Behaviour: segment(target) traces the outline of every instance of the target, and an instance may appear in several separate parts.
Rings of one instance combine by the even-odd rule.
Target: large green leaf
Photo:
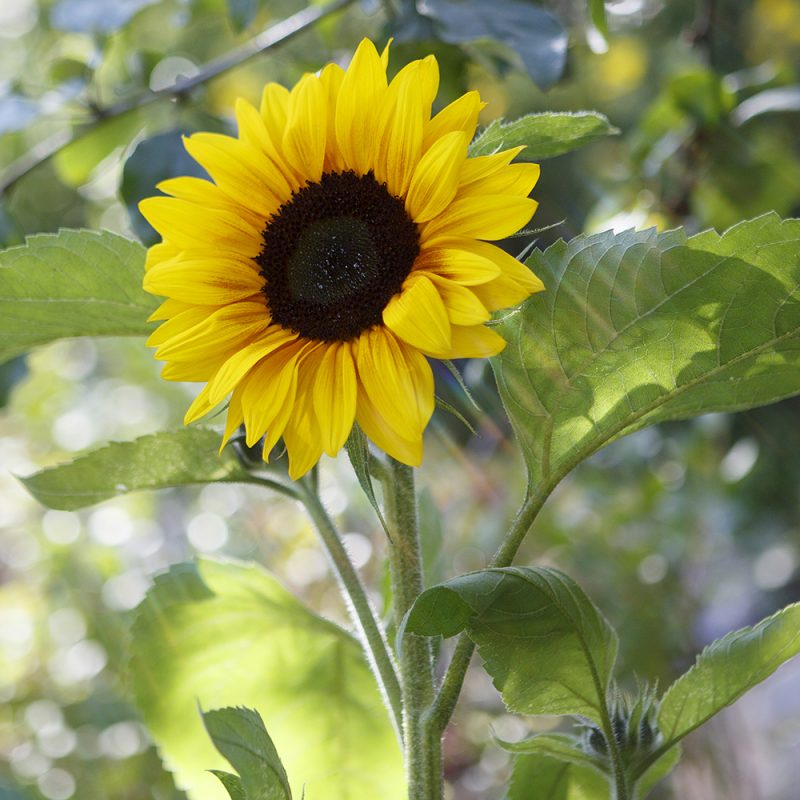
[[[204,708],[243,704],[260,712],[288,774],[294,796],[315,800],[403,800],[405,788],[400,750],[374,680],[357,642],[339,627],[314,615],[261,568],[201,559],[197,566],[181,565],[160,577],[139,609],[133,630],[131,671],[136,702],[167,764],[192,800],[224,800],[227,793],[208,769],[229,770],[227,763],[214,748],[203,727],[197,704]]]
[[[230,447],[218,455],[220,432],[205,428],[187,428],[142,437],[132,441],[112,443],[81,456],[69,463],[44,470],[21,480],[33,496],[43,504],[54,509],[73,510],[91,505],[118,495],[134,491],[213,482],[249,482],[254,479],[242,466]]]
[[[418,634],[452,636],[464,629],[477,645],[485,666],[509,709],[526,714],[568,714],[581,715],[600,722],[605,712],[606,695],[616,658],[618,643],[616,633],[577,584],[561,572],[546,567],[511,567],[469,573],[422,592],[405,621],[405,631]]]
[[[154,328],[147,320],[159,301],[142,290],[145,249],[137,243],[110,232],[63,230],[56,234],[46,234],[30,237],[24,245],[0,252],[0,363],[37,346],[63,337],[84,336],[145,336]]]
[[[207,731],[217,749],[237,771],[240,781],[233,781],[230,776],[216,775],[230,793],[239,791],[238,782],[247,800],[291,800],[291,793],[287,776],[281,760],[258,712],[252,709],[239,707],[233,708],[229,707],[203,712],[203,720]]]
[[[532,486],[546,492],[569,470],[608,441],[658,421],[684,418],[712,411],[733,411],[770,403],[800,392],[800,220],[782,220],[770,214],[735,226],[722,236],[710,231],[687,239],[680,230],[658,235],[654,230],[581,236],[534,253],[527,262],[543,280],[547,290],[498,322],[498,330],[510,344],[493,362],[501,395],[522,447]]]
[[[515,758],[507,796],[507,800],[609,800],[609,787],[606,779],[593,769],[559,761],[539,754],[533,755],[521,755]]]
[[[470,147],[470,156],[488,155],[499,150],[524,145],[525,149],[519,155],[520,159],[537,161],[570,152],[601,138],[619,133],[604,115],[593,111],[573,112],[548,112],[528,114],[512,122],[494,121],[474,140]]]
[[[658,726],[665,740],[658,752],[663,752],[738,698],[748,690],[769,677],[777,668],[800,652],[800,602],[785,608],[755,625],[731,633],[712,643],[699,656],[694,666],[667,689],[661,701],[658,717]]]

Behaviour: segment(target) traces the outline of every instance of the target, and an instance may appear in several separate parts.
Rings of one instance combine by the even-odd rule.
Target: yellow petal
[[[146,291],[178,299],[190,303],[213,305],[221,305],[245,299],[260,292],[264,284],[264,279],[255,269],[243,263],[228,259],[219,258],[196,261],[190,260],[179,260],[157,266],[145,275],[143,286]]]
[[[312,74],[306,74],[291,92],[288,113],[288,118],[283,140],[283,153],[296,172],[310,182],[317,182],[321,178],[326,148],[327,118],[328,109],[327,94],[319,78]]]
[[[466,287],[447,279],[432,274],[430,278],[435,285],[446,308],[449,320],[455,325],[472,325],[481,324],[489,320],[491,315],[472,290]]]
[[[318,419],[314,410],[313,395],[313,383],[325,350],[323,345],[307,352],[299,366],[297,392],[295,402],[283,433],[283,437],[289,456],[289,475],[294,480],[300,478],[317,463],[323,452],[322,438]]]
[[[275,432],[273,424],[286,404],[292,405],[296,388],[296,367],[300,346],[290,345],[273,352],[254,367],[243,382],[242,404],[246,431],[246,442],[248,446],[253,447],[268,429],[272,432],[276,442],[282,432],[285,425]]]
[[[291,196],[291,191],[287,182],[266,156],[244,141],[213,133],[197,133],[184,138],[185,147],[194,159],[203,166],[223,192],[240,205],[255,210],[264,220]]]
[[[454,200],[443,213],[424,225],[421,234],[422,241],[431,246],[434,241],[455,236],[471,237],[488,240],[497,240],[505,238],[521,229],[531,218],[538,204],[533,199],[502,195],[491,195],[482,197],[469,197]]]
[[[376,136],[377,118],[387,86],[386,71],[372,42],[363,38],[357,49],[342,82],[337,101],[335,127],[337,140],[345,165],[360,175],[366,174],[372,166],[370,162],[371,148]]]
[[[424,118],[424,98],[421,62],[415,61],[403,68],[393,80],[385,94],[378,122],[374,154],[374,174],[379,183],[385,182],[390,193],[398,197],[404,197],[422,153],[422,133]]]
[[[277,325],[272,325],[263,334],[230,357],[221,367],[209,383],[209,401],[215,404],[219,402],[230,392],[258,361],[280,347],[297,339],[297,333]]]
[[[324,451],[331,456],[335,456],[344,444],[351,430],[355,418],[357,390],[356,372],[349,342],[337,342],[327,346],[319,365],[313,387],[314,409],[319,422]]]
[[[174,244],[163,241],[149,248],[146,255],[145,264],[145,272],[158,264],[168,261],[180,255],[182,250]]]
[[[495,174],[510,164],[514,157],[524,150],[524,146],[520,146],[489,155],[468,158],[461,172],[460,182],[461,186],[466,186],[476,181]]]
[[[197,396],[188,409],[184,417],[184,425],[188,425],[210,412],[214,408],[216,404],[209,401],[209,390],[207,384]]]
[[[422,59],[419,63],[419,77],[422,95],[424,123],[427,124],[430,120],[431,112],[431,108],[438,92],[440,76],[438,63],[436,59],[432,54]]]
[[[456,131],[464,132],[470,141],[473,137],[477,126],[479,113],[486,104],[481,101],[478,91],[470,91],[451,103],[434,116],[425,126],[423,140],[423,147],[426,151],[437,140],[448,133]]]
[[[516,305],[532,294],[541,291],[545,288],[542,282],[528,267],[500,248],[485,242],[473,241],[463,244],[464,248],[476,255],[492,260],[501,270],[501,274],[495,279],[475,288],[475,293],[489,310],[492,311]]]
[[[493,356],[502,351],[506,345],[506,341],[491,329],[481,325],[474,326],[452,326],[452,349],[447,357],[452,359],[463,358],[485,358]]]
[[[229,403],[227,412],[225,428],[218,453],[221,454],[233,434],[237,431],[243,420],[242,401],[241,403],[242,393],[241,387],[237,387],[232,394]]]
[[[206,311],[206,318],[192,327],[169,338],[156,351],[155,355],[159,360],[180,361],[189,361],[206,358],[214,358],[224,355],[232,355],[263,332],[270,325],[270,318],[264,306],[256,302],[245,301],[221,308],[210,314]],[[203,310],[211,307],[198,307]]]
[[[418,348],[423,352],[434,356],[450,349],[450,325],[445,307],[435,286],[427,277],[413,272],[405,281],[401,292],[393,297],[384,309],[382,314],[385,325],[407,343]]]
[[[283,86],[276,83],[268,83],[263,89],[260,108],[260,113],[271,142],[273,146],[280,147],[288,117],[289,100],[290,92]]]
[[[365,333],[358,339],[356,347],[356,358],[359,380],[371,402],[387,420],[390,427],[403,438],[411,442],[420,437],[433,412],[434,406],[433,376],[430,366],[424,356],[413,348],[405,345],[386,330],[376,327]]]
[[[370,401],[369,396],[363,386],[359,384],[356,419],[367,436],[374,442],[377,447],[399,461],[410,466],[419,466],[422,460],[423,450],[423,442],[422,433],[411,439],[405,439],[390,427],[386,413],[380,412],[376,406]]]
[[[160,234],[181,247],[207,249],[214,246],[250,257],[255,257],[261,251],[261,232],[249,224],[241,217],[227,211],[205,207],[170,197],[152,197],[139,202],[139,210]]]
[[[222,360],[212,360],[206,359],[201,362],[177,363],[171,363],[165,364],[160,375],[164,380],[187,382],[205,382],[212,377]]]
[[[454,198],[458,187],[459,175],[465,160],[469,141],[465,133],[457,131],[445,135],[434,144],[421,159],[413,173],[406,201],[406,207],[412,219],[417,223],[426,222],[442,212]]]
[[[146,345],[150,347],[157,347],[173,337],[182,334],[200,324],[206,322],[216,309],[205,307],[199,307],[195,305],[191,305],[183,310],[173,309],[178,313],[171,314],[169,319],[155,330],[146,341]]]
[[[327,122],[326,145],[324,168],[325,172],[337,172],[344,170],[344,163],[337,143],[335,130],[336,120],[336,107],[345,72],[338,64],[328,63],[320,74],[320,80],[327,98],[327,112],[326,116]]]
[[[414,270],[437,275],[457,282],[466,286],[486,283],[501,275],[500,267],[493,261],[483,255],[469,251],[468,246],[475,240],[442,240],[442,246],[422,250],[414,264]]]
[[[527,163],[515,163],[507,166],[490,176],[475,181],[458,189],[458,197],[494,195],[515,195],[527,197],[539,179],[540,169],[539,164]]]
[[[171,298],[164,301],[149,317],[147,321],[154,321],[167,320],[183,312],[193,308],[193,304],[186,303]]]

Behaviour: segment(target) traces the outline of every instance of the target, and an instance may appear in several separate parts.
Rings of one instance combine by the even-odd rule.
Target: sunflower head
[[[185,177],[168,180],[157,187],[166,195],[143,200],[139,208],[163,238],[148,251],[144,288],[166,299],[152,318],[163,322],[150,339],[167,379],[207,383],[185,415],[188,423],[204,415],[230,395],[223,444],[244,423],[248,447],[263,438],[265,458],[282,436],[288,452],[290,476],[301,477],[324,453],[337,454],[356,421],[378,447],[408,465],[420,464],[423,434],[434,408],[433,376],[428,360],[494,356],[506,342],[485,325],[493,311],[518,303],[544,286],[526,267],[490,242],[504,238],[526,225],[537,205],[528,197],[539,175],[538,165],[511,163],[521,147],[471,159],[466,152],[483,105],[477,92],[468,92],[432,117],[431,108],[438,89],[438,64],[432,56],[408,64],[387,82],[388,47],[380,56],[370,40],[363,40],[346,71],[331,63],[318,74],[306,74],[291,91],[273,83],[265,86],[259,110],[242,99],[237,102],[238,137],[201,132],[185,139],[187,150],[213,180]]]

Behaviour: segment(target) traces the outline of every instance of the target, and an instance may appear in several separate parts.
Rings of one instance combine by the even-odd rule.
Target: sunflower
[[[213,181],[192,177],[170,179],[157,186],[165,195],[144,200],[139,208],[163,239],[148,251],[144,288],[166,299],[152,317],[163,322],[149,340],[168,380],[207,382],[185,415],[187,424],[208,413],[230,395],[223,446],[243,422],[249,447],[263,438],[265,459],[281,437],[288,452],[290,476],[301,477],[325,454],[336,455],[356,422],[379,448],[409,466],[421,463],[423,432],[434,410],[434,382],[429,360],[493,356],[505,346],[504,339],[485,325],[493,311],[516,304],[544,287],[531,271],[490,241],[508,237],[527,223],[538,204],[528,197],[540,174],[537,164],[511,163],[522,147],[469,159],[467,152],[483,104],[477,92],[468,92],[431,117],[431,108],[438,89],[438,64],[432,56],[408,64],[387,82],[388,47],[380,56],[371,41],[362,40],[347,70],[330,63],[318,74],[306,74],[291,91],[275,83],[265,86],[259,110],[242,99],[236,103],[238,137],[202,132],[184,139],[187,151],[208,173]]]

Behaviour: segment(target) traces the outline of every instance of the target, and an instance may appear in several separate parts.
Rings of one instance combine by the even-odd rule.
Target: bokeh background
[[[539,245],[585,231],[648,227],[720,228],[773,209],[784,216],[800,214],[800,0],[617,0],[607,3],[609,36],[595,29],[583,0],[514,4],[525,23],[504,40],[474,20],[479,0],[355,1],[285,43],[177,96],[168,89],[293,14],[310,10],[291,0],[1,0],[0,19],[0,244],[12,247],[28,235],[68,227],[101,227],[153,241],[134,204],[160,179],[192,169],[179,144],[182,132],[232,129],[232,107],[238,95],[257,103],[265,81],[289,83],[331,59],[345,62],[363,34],[381,43],[393,34],[392,69],[429,51],[438,56],[443,74],[439,105],[474,87],[489,101],[482,122],[539,110],[595,109],[608,115],[621,134],[543,164],[537,223],[557,226],[539,235]],[[154,574],[199,552],[259,560],[321,613],[346,624],[346,615],[320,547],[298,506],[250,487],[220,485],[129,496],[80,513],[42,510],[15,479],[109,440],[124,440],[179,424],[196,387],[164,383],[142,341],[62,341],[0,368],[0,800],[178,800],[182,796],[165,773],[131,702],[125,674],[129,623]],[[578,580],[621,633],[621,675],[666,685],[712,639],[800,598],[800,399],[743,414],[714,415],[646,430],[606,448],[570,475],[548,502],[518,561],[555,564]],[[477,437],[453,416],[437,412],[419,477],[430,581],[484,566],[521,498],[525,477],[485,363],[460,364],[482,412],[467,404],[446,372],[437,376],[441,393],[474,423]],[[800,783],[800,664],[790,664],[687,741],[685,759],[658,797],[700,800],[797,800]],[[507,716],[487,679],[475,670],[446,741],[449,780],[456,800],[501,799],[508,757],[491,742],[492,733],[510,740],[557,723]],[[383,537],[344,460],[322,462],[323,498],[342,523],[353,557],[384,604],[385,570]],[[548,55],[547,45],[569,42],[562,59]]]

